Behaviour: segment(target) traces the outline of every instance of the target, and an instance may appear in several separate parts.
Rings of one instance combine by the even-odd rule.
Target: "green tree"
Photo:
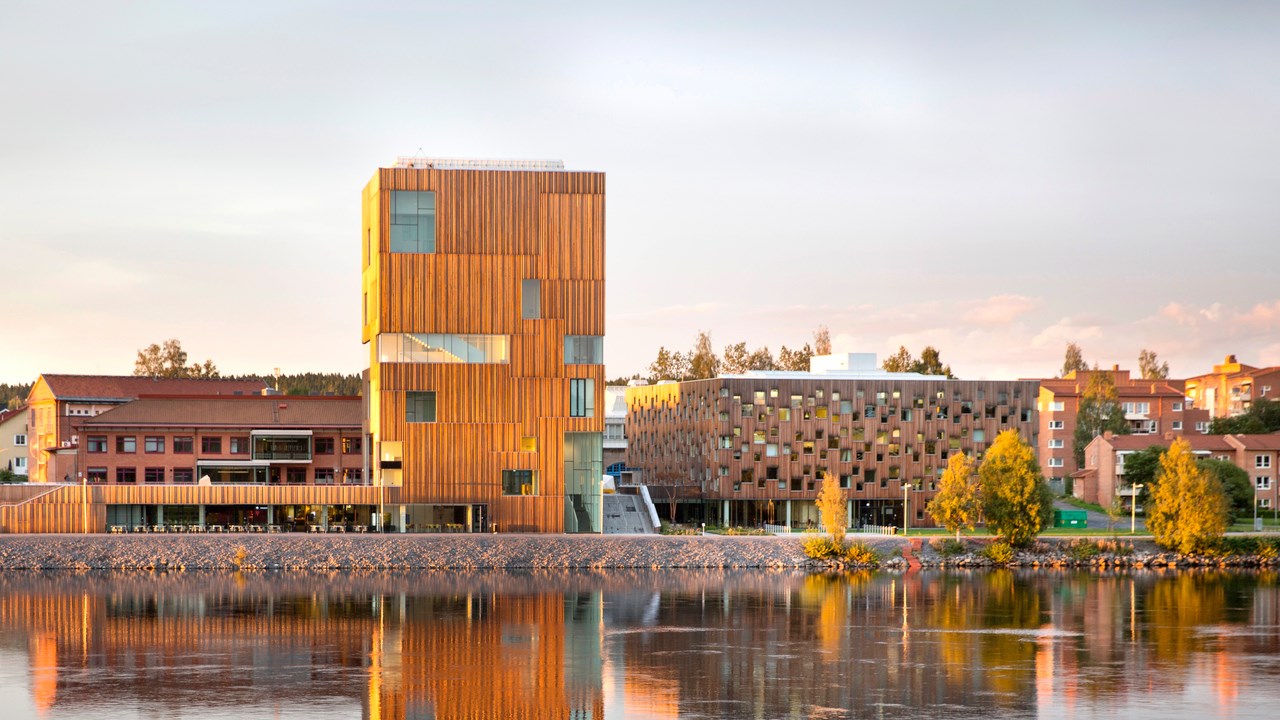
[[[1024,546],[1036,537],[1051,520],[1053,494],[1041,475],[1034,450],[1020,438],[1016,430],[1002,431],[987,451],[978,472],[983,511],[989,526],[1011,545]]]
[[[922,350],[920,358],[911,366],[911,371],[927,375],[938,375],[953,378],[949,365],[944,365],[941,361],[939,351],[932,346],[927,346]]]
[[[780,370],[807,372],[810,368],[810,360],[814,354],[810,345],[806,343],[801,349],[791,350],[784,345],[779,352],[776,364]]]
[[[195,363],[187,365],[188,354],[182,349],[180,341],[176,339],[168,339],[161,345],[154,343],[138,351],[133,375],[140,376],[175,378],[218,378],[219,373],[212,360],[206,360],[203,364]]]
[[[705,331],[700,331],[696,339],[693,351],[688,355],[689,361],[688,379],[708,379],[715,378],[719,371],[720,362],[712,348],[710,333]]]
[[[915,359],[905,346],[900,346],[897,352],[885,359],[882,363],[882,369],[889,372],[912,372],[916,363]]]
[[[1186,439],[1178,438],[1161,457],[1158,478],[1152,491],[1147,513],[1147,527],[1152,533],[1156,542],[1164,548],[1187,554],[1207,549],[1223,535],[1227,526],[1228,499],[1219,482],[1207,471],[1198,465]]]
[[[1161,458],[1166,451],[1166,447],[1156,445],[1129,454],[1125,457],[1123,478],[1130,486],[1137,485],[1142,485],[1138,500],[1140,505],[1145,506],[1149,503],[1150,493],[1156,481]]]
[[[817,355],[830,355],[832,352],[830,332],[826,325],[821,325],[814,333],[814,338],[813,353]]]
[[[750,369],[750,353],[745,342],[725,345],[720,369],[727,374],[740,374]]]
[[[831,535],[834,542],[838,545],[842,545],[848,524],[847,501],[836,477],[831,472],[824,472],[824,476],[816,503],[824,529]]]
[[[1215,418],[1210,424],[1209,434],[1262,434],[1280,431],[1280,403],[1266,398],[1260,398],[1253,401],[1246,412],[1237,416]]]
[[[1169,366],[1167,362],[1163,362],[1158,361],[1156,352],[1144,348],[1140,351],[1138,364],[1141,377],[1147,380],[1154,380],[1167,379],[1169,375]]]
[[[1123,408],[1120,403],[1114,381],[1109,373],[1095,368],[1088,376],[1086,387],[1080,398],[1073,441],[1076,468],[1084,468],[1084,449],[1095,437],[1109,431],[1118,435],[1129,434],[1130,430],[1124,416]]]
[[[1205,458],[1196,461],[1200,468],[1209,473],[1219,484],[1228,499],[1228,524],[1234,523],[1237,518],[1250,517],[1253,512],[1253,505],[1255,501],[1255,491],[1253,481],[1245,470],[1228,461]]]
[[[1081,348],[1076,342],[1069,342],[1066,347],[1063,365],[1060,377],[1066,377],[1073,372],[1084,371],[1088,370],[1088,364],[1084,361]]]
[[[649,366],[650,381],[671,380],[681,380],[680,369],[679,353],[672,353],[663,346],[659,349],[656,359]]]
[[[955,534],[959,542],[961,529],[973,530],[981,512],[981,499],[973,461],[964,452],[958,452],[950,456],[947,467],[941,476],[938,491],[932,500],[927,505],[926,510],[936,522]]]
[[[749,370],[775,370],[779,369],[770,350],[766,346],[751,352],[749,360]]]

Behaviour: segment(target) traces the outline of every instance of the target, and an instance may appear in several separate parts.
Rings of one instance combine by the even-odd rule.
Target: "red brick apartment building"
[[[1255,399],[1264,398],[1271,400],[1280,399],[1280,366],[1259,368],[1239,363],[1235,355],[1227,355],[1222,364],[1215,365],[1212,372],[1185,380],[1186,395],[1197,407],[1207,410],[1212,418],[1233,416],[1247,412]]]
[[[1035,413],[1036,381],[966,381],[872,370],[864,373],[763,372],[626,389],[628,466],[641,468],[644,482],[657,497],[673,497],[678,520],[739,525],[762,523],[801,525],[819,521],[815,501],[824,472],[835,474],[846,492],[852,525],[902,526],[904,515],[912,528],[933,526],[923,508],[935,493],[938,479],[951,453],[961,451],[980,457],[1001,431],[1013,429],[1034,446],[1037,427]]]
[[[1086,468],[1074,474],[1073,494],[1082,500],[1108,507],[1113,497],[1120,497],[1127,507],[1133,494],[1130,484],[1124,477],[1125,458],[1134,452],[1158,445],[1168,446],[1175,437],[1171,434],[1161,436],[1141,435],[1115,436],[1108,433],[1094,439],[1085,451]],[[1280,466],[1280,433],[1257,435],[1185,435],[1195,455],[1228,461],[1245,470],[1254,481],[1255,497],[1259,509],[1273,509],[1280,506],[1280,487],[1277,483],[1277,470]]]
[[[362,400],[357,397],[256,396],[146,396],[83,421],[77,457],[87,485],[101,487],[107,506],[106,525],[204,524],[273,525],[326,524],[326,519],[369,526],[377,505],[376,491],[366,486],[367,472],[362,431]]]
[[[1191,407],[1183,390],[1182,382],[1175,380],[1147,380],[1130,378],[1130,371],[1115,366],[1110,370],[1098,371],[1110,376],[1116,387],[1118,398],[1123,405],[1131,434],[1160,437],[1167,433],[1193,435],[1207,432],[1210,418],[1206,411]],[[1073,440],[1080,400],[1094,371],[1071,372],[1064,378],[1039,379],[1039,441],[1038,450],[1042,474],[1047,478],[1066,479],[1078,470],[1074,458]]]
[[[267,387],[263,382],[219,379],[187,379],[89,375],[42,374],[35,382],[28,396],[29,420],[29,458],[28,463],[30,482],[79,482],[78,471],[74,466],[75,451],[80,439],[80,425],[87,419],[136,399],[145,394],[184,395],[224,395],[233,396],[261,394]]]

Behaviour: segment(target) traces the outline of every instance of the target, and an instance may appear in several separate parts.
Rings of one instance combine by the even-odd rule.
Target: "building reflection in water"
[[[1275,574],[1171,573],[1102,574],[1041,572],[862,574],[838,577],[787,573],[691,571],[679,572],[418,574],[75,575],[11,574],[0,579],[0,645],[25,653],[25,668],[3,668],[18,654],[0,654],[0,678],[23,677],[35,717],[83,717],[113,709],[158,716],[418,719],[425,718],[640,718],[845,715],[912,718],[923,709],[947,718],[1011,715],[1067,716],[1100,708],[1157,706],[1173,697],[1220,710],[1207,716],[1246,714],[1276,681],[1277,666],[1256,660],[1280,653],[1280,611]]]

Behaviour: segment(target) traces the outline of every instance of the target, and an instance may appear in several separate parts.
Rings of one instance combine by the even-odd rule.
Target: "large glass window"
[[[311,460],[311,438],[307,436],[270,436],[260,435],[253,438],[253,459],[258,460]],[[233,438],[232,453],[237,452],[234,441],[241,438]],[[243,438],[246,453],[248,448],[248,438]]]
[[[565,336],[564,359],[564,364],[603,364],[603,338],[599,336],[585,336],[569,335]]]
[[[594,417],[594,379],[570,379],[570,417]]]
[[[521,284],[521,319],[541,319],[541,302],[540,279],[524,279]]]
[[[406,422],[413,423],[436,422],[436,392],[407,392],[406,397]]]
[[[390,251],[394,253],[435,253],[435,192],[405,191],[392,191]]]
[[[503,470],[502,475],[502,490],[504,495],[538,495],[537,474],[531,470]]]
[[[425,334],[385,333],[378,336],[380,361],[385,362],[424,363],[493,363],[504,364],[509,362],[509,336],[503,335]]]

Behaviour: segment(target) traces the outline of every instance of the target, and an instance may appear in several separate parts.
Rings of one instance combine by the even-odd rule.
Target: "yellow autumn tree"
[[[825,530],[829,533],[836,544],[842,546],[848,525],[847,501],[836,477],[827,471],[824,476],[816,503],[820,514],[821,522]]]
[[[1164,548],[1187,554],[1209,549],[1226,531],[1229,504],[1224,490],[1216,478],[1199,466],[1189,444],[1185,439],[1178,438],[1161,457],[1156,481],[1150,492],[1147,525],[1157,543]]]
[[[1034,450],[1021,439],[1017,431],[1012,429],[1001,432],[986,453],[978,472],[983,512],[989,526],[1011,545],[1016,547],[1025,545],[1035,538],[1051,520],[1053,495],[1040,473]]]
[[[933,500],[925,507],[927,511],[936,522],[955,534],[959,542],[961,529],[973,530],[981,512],[981,502],[978,485],[975,475],[975,466],[971,458],[962,452],[957,452],[949,458],[947,467],[940,479],[939,489]]]

